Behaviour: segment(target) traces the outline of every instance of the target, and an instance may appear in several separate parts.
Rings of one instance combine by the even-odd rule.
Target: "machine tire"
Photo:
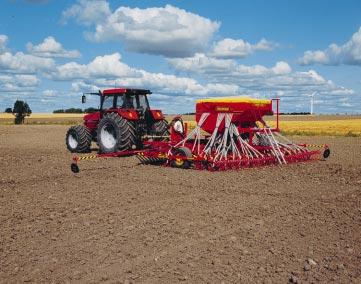
[[[330,152],[331,153],[329,148],[328,148],[324,150],[323,154],[323,158],[326,159],[330,156]]]
[[[131,149],[136,143],[136,132],[135,127],[133,123],[123,118],[116,113],[110,113],[105,115],[101,120],[98,125],[97,134],[97,142],[99,146],[101,153],[109,153],[119,151],[123,151]]]
[[[165,138],[159,138],[159,140],[163,140],[167,139],[170,134],[168,124],[166,120],[158,120],[160,121],[155,121],[153,125],[152,126],[152,134],[158,136],[165,136]]]
[[[70,152],[75,153],[85,153],[90,152],[90,149],[92,138],[91,134],[87,127],[86,127],[82,125],[76,125],[78,126],[74,126],[70,127],[66,134],[66,138],[65,140],[67,148]]]
[[[172,152],[173,155],[177,157],[187,158],[191,158],[192,157],[192,153],[190,149],[186,147],[178,147],[180,148],[175,148]],[[192,163],[188,160],[180,160],[174,159],[176,160],[172,160],[170,164],[171,166],[177,168],[188,169],[190,168]]]

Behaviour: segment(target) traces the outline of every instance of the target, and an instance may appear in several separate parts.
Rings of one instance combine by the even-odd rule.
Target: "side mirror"
[[[86,97],[83,93],[82,97],[81,102],[82,100],[82,104],[86,103]]]

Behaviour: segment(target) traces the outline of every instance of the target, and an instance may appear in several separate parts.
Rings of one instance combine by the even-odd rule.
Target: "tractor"
[[[116,88],[112,89],[108,89],[94,93],[84,93],[82,97],[82,103],[86,103],[86,95],[97,95],[100,99],[100,106],[99,110],[93,113],[86,114],[82,125],[73,126],[67,131],[66,138],[66,145],[69,151],[73,153],[83,153],[90,152],[92,141],[97,142],[100,153],[110,153],[120,151],[125,151],[138,149],[142,149],[142,137],[147,136],[153,137],[156,140],[164,140],[169,136],[168,125],[163,114],[160,110],[155,110],[150,108],[147,96],[151,94],[150,90],[123,88]]]

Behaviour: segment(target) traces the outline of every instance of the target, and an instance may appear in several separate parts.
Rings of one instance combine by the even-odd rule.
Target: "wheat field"
[[[64,124],[68,125],[81,123],[84,114],[62,113],[52,114],[54,113],[32,113],[30,116],[25,118],[25,124]],[[13,124],[14,119],[14,115],[12,114],[4,113],[0,113],[0,124]]]
[[[57,114],[49,113],[33,113],[27,118],[35,119],[39,119],[56,118],[60,118],[58,119],[65,118],[81,118],[85,115],[83,114],[64,113],[55,113]],[[14,117],[14,115],[13,114],[5,113],[0,113],[0,119],[13,119]]]
[[[280,128],[283,133],[291,135],[317,135],[346,136],[356,136],[361,137],[361,116],[331,115],[325,116],[280,116]],[[68,125],[81,123],[84,114],[80,114],[60,113],[56,114],[48,113],[33,113],[31,116],[26,118],[25,123],[28,124],[64,124]],[[0,113],[0,124],[13,124],[14,117],[12,114]],[[196,123],[193,115],[184,115],[183,118],[188,125],[189,129],[195,128]],[[275,126],[274,117],[269,117],[265,120],[269,121],[270,126]],[[173,114],[165,117],[169,122],[174,116]]]
[[[288,134],[299,135],[321,135],[344,136],[361,136],[361,119],[349,119],[345,120],[336,120],[314,121],[280,121],[280,129],[284,132]],[[269,123],[271,126],[275,126],[275,123],[273,121]]]

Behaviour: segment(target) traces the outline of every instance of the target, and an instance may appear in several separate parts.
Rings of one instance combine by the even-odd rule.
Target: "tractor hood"
[[[100,112],[98,111],[96,112],[87,114],[83,116],[84,123],[87,128],[91,131],[96,129],[100,118]]]
[[[96,112],[92,113],[86,114],[83,116],[84,121],[95,120],[99,120],[100,116],[100,112]]]

